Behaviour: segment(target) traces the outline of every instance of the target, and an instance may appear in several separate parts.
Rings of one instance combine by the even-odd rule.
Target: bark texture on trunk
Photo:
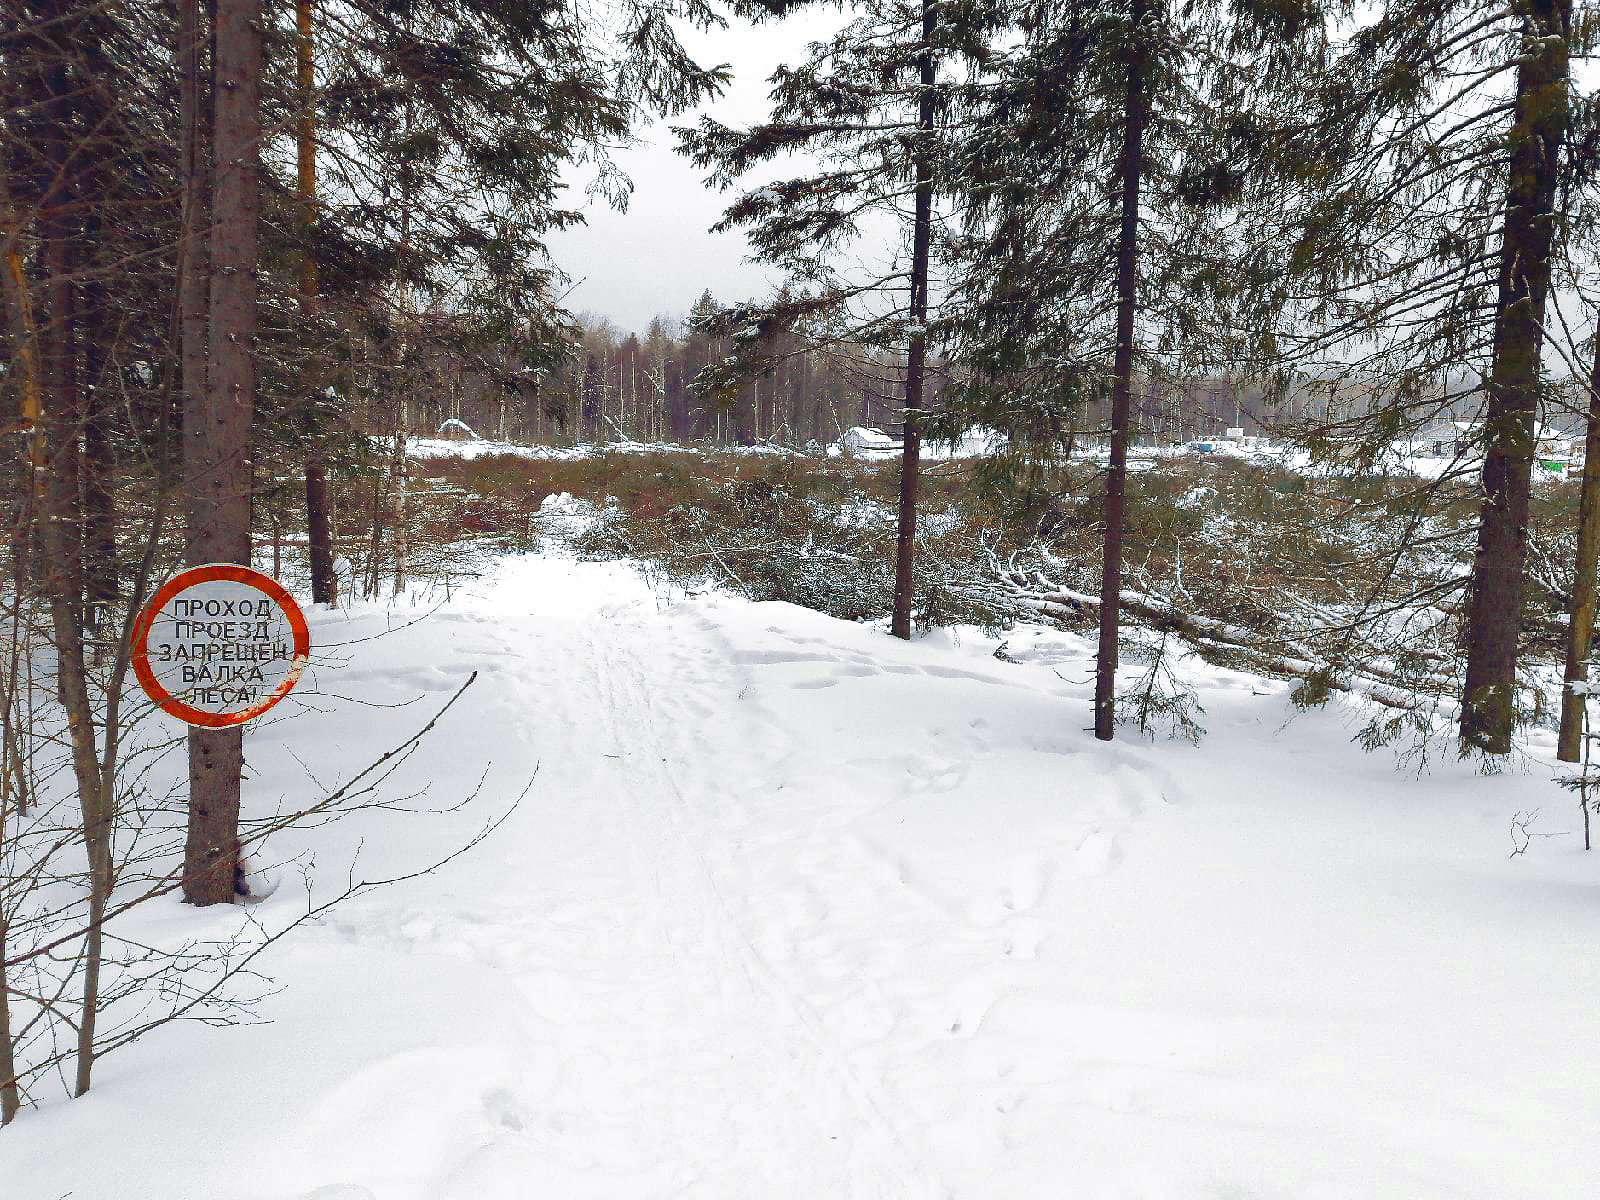
[[[190,490],[189,561],[249,564],[251,556],[251,423],[256,381],[254,350],[257,299],[256,252],[259,211],[259,83],[261,60],[261,18],[259,0],[217,0],[214,19],[213,171],[206,381],[199,429],[187,431],[196,455]],[[183,887],[185,899],[197,905],[231,902],[235,898],[242,730],[191,729],[189,736],[190,800]]]
[[[336,606],[338,599],[331,530],[332,525],[329,507],[326,462],[320,455],[314,455],[307,459],[305,467],[305,488],[308,522],[309,563],[314,603]]]
[[[1572,0],[1532,0],[1523,7],[1525,47],[1517,72],[1515,118],[1500,265],[1491,375],[1487,383],[1486,438],[1482,502],[1467,625],[1468,654],[1460,726],[1461,752],[1509,753],[1515,722],[1515,688],[1536,420],[1539,401],[1544,310],[1550,281],[1559,159],[1569,124],[1567,93]]]
[[[1142,49],[1132,49],[1127,72],[1124,134],[1119,171],[1123,182],[1117,269],[1117,330],[1112,383],[1111,437],[1104,508],[1105,527],[1093,729],[1098,740],[1113,740],[1115,731],[1115,679],[1119,657],[1120,602],[1124,531],[1126,474],[1136,306],[1139,221],[1139,192],[1145,124],[1148,118],[1147,67]],[[1144,0],[1133,0],[1131,10],[1136,39],[1149,10]]]
[[[932,43],[938,22],[938,7],[934,0],[923,0],[923,47],[919,55],[920,84],[918,138],[913,153],[915,184],[910,289],[910,333],[906,371],[902,458],[900,468],[895,581],[891,625],[892,636],[910,639],[915,582],[915,547],[920,459],[921,418],[924,401],[933,189],[933,140],[935,128],[935,67]]]
[[[255,345],[257,294],[256,258],[259,199],[259,83],[261,47],[259,0],[216,0],[213,184],[205,403],[199,440],[201,453],[191,528],[191,557],[196,561],[249,563],[252,470],[250,430],[256,382]]]
[[[209,462],[206,448],[207,290],[210,233],[208,123],[203,86],[207,38],[201,19],[201,0],[178,0],[177,61],[180,89],[181,220],[177,278],[180,368],[182,403],[184,504],[186,521],[186,562],[192,566],[206,560],[197,556],[194,540],[200,515],[199,490]]]

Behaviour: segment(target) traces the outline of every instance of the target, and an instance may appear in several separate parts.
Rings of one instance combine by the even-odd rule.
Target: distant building
[[[1424,427],[1410,440],[1410,452],[1418,456],[1444,458],[1476,458],[1483,443],[1482,422],[1477,420],[1441,420]],[[1568,455],[1572,448],[1572,438],[1555,427],[1535,423],[1535,456],[1539,458],[1559,458]]]
[[[847,452],[856,454],[878,452],[895,451],[901,449],[901,442],[887,434],[882,429],[857,426],[847,430],[840,442]]]
[[[478,434],[463,421],[457,418],[449,418],[440,425],[437,431],[437,436],[444,439],[454,441],[461,441],[478,440]]]

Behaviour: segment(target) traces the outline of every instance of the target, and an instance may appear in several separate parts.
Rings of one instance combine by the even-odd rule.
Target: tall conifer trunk
[[[1581,489],[1571,614],[1565,667],[1562,706],[1557,755],[1560,761],[1579,762],[1584,730],[1585,696],[1574,691],[1570,684],[1588,681],[1588,660],[1591,650],[1597,598],[1597,562],[1600,558],[1600,333],[1598,337],[1589,385],[1589,403],[1585,444],[1585,467]]]
[[[216,0],[214,23],[213,170],[208,345],[204,410],[200,414],[200,428],[189,432],[199,456],[190,480],[189,562],[249,563],[251,555],[251,425],[256,379],[254,352],[257,295],[256,250],[259,209],[259,81],[261,57],[260,0]],[[235,894],[243,731],[235,729],[192,729],[189,735],[190,803],[183,886],[185,898],[196,905],[231,902]]]
[[[311,0],[296,0],[297,76],[300,109],[297,127],[297,186],[304,247],[299,282],[299,306],[308,320],[315,312],[318,286],[317,263],[311,244],[316,198],[314,64],[313,24]],[[305,461],[305,495],[307,518],[308,553],[313,603],[332,605],[337,604],[337,582],[333,566],[332,539],[327,496],[327,463],[320,451],[313,451]]]
[[[40,255],[43,266],[43,318],[41,360],[48,456],[45,491],[51,498],[41,512],[45,559],[42,573],[53,603],[59,590],[80,636],[83,628],[82,511],[79,500],[81,445],[83,419],[78,364],[77,270],[78,228],[72,213],[78,199],[73,193],[77,162],[65,101],[73,86],[62,63],[49,70],[47,169],[50,178],[39,213]]]
[[[40,577],[48,603],[55,652],[57,694],[64,709],[88,867],[88,918],[82,951],[83,987],[77,1034],[75,1095],[89,1090],[95,1051],[105,912],[113,883],[111,795],[101,771],[86,660],[79,459],[85,412],[77,367],[80,336],[75,276],[81,239],[82,150],[72,127],[72,102],[81,84],[69,67],[70,51],[86,33],[64,1],[47,8],[53,43],[41,80],[44,105],[43,186],[37,215],[44,300],[39,375],[43,430],[43,486],[39,494],[40,541],[43,551]]]
[[[905,405],[899,497],[895,584],[891,625],[892,635],[909,640],[911,632],[921,421],[925,387],[926,335],[932,219],[935,64],[932,43],[937,26],[938,8],[934,0],[922,0],[923,45],[919,55],[919,82],[918,134],[913,153],[915,184],[910,289],[910,333],[905,382]]]
[[[113,610],[117,597],[115,454],[112,436],[115,409],[105,379],[108,365],[105,359],[107,292],[104,282],[96,277],[85,284],[84,377],[83,535],[89,622],[94,629],[107,633],[117,628]],[[86,250],[93,255],[100,228],[98,217],[86,220]]]
[[[1550,283],[1558,162],[1569,123],[1567,93],[1572,0],[1521,0],[1525,46],[1517,74],[1517,91],[1487,406],[1483,497],[1468,616],[1468,655],[1460,724],[1461,750],[1508,754],[1515,721],[1515,686],[1536,419],[1539,401],[1544,310]]]
[[[1151,12],[1146,0],[1131,0],[1132,29],[1127,74],[1123,145],[1119,170],[1122,179],[1121,220],[1118,244],[1118,286],[1117,327],[1112,386],[1111,440],[1104,509],[1105,528],[1094,715],[1095,738],[1112,741],[1115,729],[1115,677],[1118,664],[1120,601],[1124,531],[1126,469],[1136,301],[1140,174],[1143,155],[1143,134],[1148,115],[1147,61],[1143,46],[1143,23]]]
[[[206,361],[206,280],[208,272],[209,218],[208,124],[203,113],[204,94],[201,83],[207,37],[201,26],[201,0],[178,0],[177,54],[180,118],[181,217],[177,283],[180,360],[184,417],[185,505],[188,514],[194,511],[192,486],[204,461],[200,451],[203,432]]]

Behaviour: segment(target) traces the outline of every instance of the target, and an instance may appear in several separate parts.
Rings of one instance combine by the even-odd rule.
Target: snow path
[[[542,761],[529,816],[554,799],[572,843],[548,845],[488,878],[473,864],[473,892],[450,903],[437,897],[384,918],[384,940],[409,952],[462,952],[513,978],[543,1041],[558,1040],[563,1069],[553,1072],[542,1053],[492,1093],[496,1119],[515,1136],[494,1141],[416,1194],[442,1197],[499,1195],[488,1181],[509,1174],[518,1181],[509,1196],[540,1179],[579,1195],[744,1197],[755,1178],[820,1196],[918,1198],[939,1193],[913,1158],[872,1083],[859,1074],[811,1005],[755,947],[714,878],[711,842],[751,821],[740,793],[761,794],[768,786],[759,764],[796,753],[770,722],[750,714],[726,668],[738,659],[704,618],[658,615],[652,601],[637,598],[596,613],[525,616],[535,627],[480,616],[463,620],[472,657],[504,675],[494,715]],[[343,915],[336,922],[358,942],[371,936],[361,919]],[[684,620],[698,637],[672,637],[671,625]]]
[[[1095,742],[1085,730],[1092,645],[1039,627],[1010,634],[1007,663],[973,630],[904,643],[800,609],[712,596],[657,598],[623,565],[517,558],[421,621],[423,607],[317,614],[319,707],[251,734],[252,794],[262,805],[365,762],[412,731],[474,669],[481,677],[405,768],[445,803],[484,782],[480,804],[447,816],[373,813],[273,849],[315,853],[313,896],[448,854],[534,777],[523,803],[488,843],[430,875],[358,898],[280,949],[269,968],[286,989],[264,1004],[273,1026],[164,1031],[108,1062],[88,1099],[34,1113],[0,1136],[4,1200],[522,1200],[1586,1200],[1600,1166],[1600,1148],[1572,1133],[1600,1126],[1600,1093],[1585,1062],[1600,968],[1589,937],[1597,893],[1593,860],[1562,836],[1508,859],[1510,815],[1542,807],[1542,832],[1571,830],[1570,806],[1542,768],[1485,779],[1449,762],[1421,781],[1354,749],[1337,710],[1290,719],[1280,685],[1199,667],[1207,744]],[[158,919],[196,929],[221,918],[175,907]],[[191,1153],[196,1129],[218,1154]]]

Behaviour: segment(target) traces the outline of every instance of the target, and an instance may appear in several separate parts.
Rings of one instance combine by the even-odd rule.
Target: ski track
[[[869,1200],[938,1200],[956,1194],[896,1125],[897,1076],[915,1086],[940,1043],[974,1034],[1004,982],[980,976],[946,997],[907,994],[895,984],[902,956],[945,955],[959,968],[965,950],[1029,958],[1040,933],[1023,915],[1047,881],[1034,863],[1002,883],[978,930],[962,930],[959,906],[908,881],[905,866],[868,839],[842,832],[865,793],[881,796],[953,791],[967,775],[966,760],[887,755],[839,764],[852,785],[831,793],[829,777],[795,795],[793,760],[804,756],[758,695],[770,687],[805,691],[878,672],[868,659],[795,648],[735,648],[701,606],[685,604],[663,614],[638,601],[540,629],[537,655],[519,667],[509,661],[527,630],[475,622],[450,670],[420,669],[389,681],[434,692],[463,668],[514,672],[504,713],[542,762],[531,805],[560,804],[594,850],[560,866],[544,858],[524,882],[499,878],[447,911],[432,903],[383,916],[376,931],[354,917],[340,919],[343,936],[425,953],[466,954],[513,978],[527,1005],[531,1062],[482,1086],[476,1136],[486,1143],[437,1172],[417,1197],[475,1197],[507,1175],[558,1182],[570,1195],[748,1197],[757,1180],[773,1195]],[[888,926],[871,961],[862,958],[858,922]],[[950,1123],[964,1144],[974,1139],[957,1102]],[[884,778],[882,792],[861,779],[872,767]],[[943,944],[928,945],[929,924],[944,928]]]
[[[494,619],[438,614],[461,625],[455,661],[389,676],[387,684],[435,693],[466,669],[504,673],[507,699],[494,714],[541,764],[527,816],[561,807],[562,840],[531,860],[525,878],[498,877],[396,910],[341,918],[341,936],[413,952],[464,955],[512,978],[525,1004],[527,1063],[498,1073],[459,1105],[479,1145],[436,1169],[416,1198],[491,1197],[498,1178],[548,1179],[572,1196],[748,1197],[758,1180],[766,1196],[847,1200],[939,1200],[987,1195],[970,1171],[1007,1151],[1006,1119],[1021,1101],[1012,1062],[973,1048],[990,1010],[1026,977],[1049,927],[1034,911],[1064,871],[1091,878],[1115,870],[1122,840],[1140,812],[1139,785],[1053,831],[996,877],[953,884],[928,878],[874,822],[907,803],[970,801],[974,765],[1005,753],[1008,742],[984,716],[925,733],[926,745],[881,746],[860,722],[840,721],[839,756],[818,755],[783,732],[786,705],[847,704],[851,681],[886,675],[914,688],[948,680],[1013,690],[1001,675],[844,649],[775,627],[729,633],[712,598],[666,606],[636,598],[593,611]],[[302,1145],[300,1156],[337,1170],[339,1153]],[[522,814],[500,837],[549,834]],[[1025,748],[1068,755],[1075,747],[1023,736]],[[894,1114],[918,1113],[908,1133]]]

